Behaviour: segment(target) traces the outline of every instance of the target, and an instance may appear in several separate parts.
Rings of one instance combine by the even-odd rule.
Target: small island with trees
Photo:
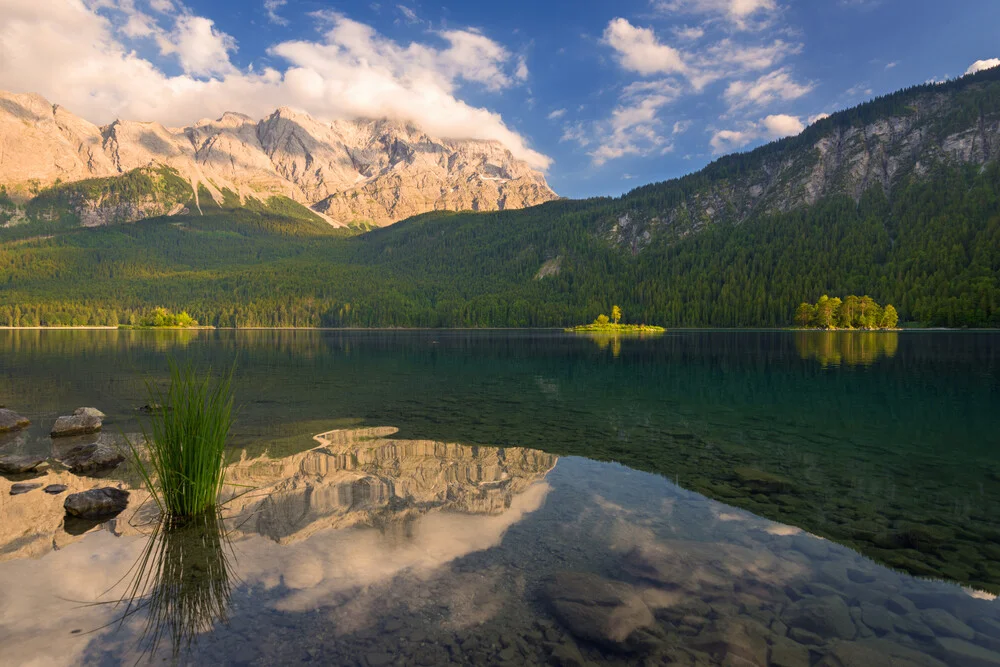
[[[620,323],[623,313],[619,306],[613,305],[611,318],[604,314],[600,314],[593,323],[567,328],[565,332],[594,333],[661,333],[666,329],[660,326],[641,324],[624,324]]]
[[[869,296],[859,297],[851,294],[843,299],[824,295],[814,304],[802,302],[796,310],[794,322],[797,327],[830,330],[889,330],[897,328],[898,316],[896,309],[890,304],[882,307]]]
[[[173,313],[168,309],[161,307],[157,307],[152,312],[140,317],[133,324],[125,325],[120,325],[119,328],[128,329],[173,328],[185,329],[200,328],[213,328],[200,326],[198,322],[185,311],[178,313]]]

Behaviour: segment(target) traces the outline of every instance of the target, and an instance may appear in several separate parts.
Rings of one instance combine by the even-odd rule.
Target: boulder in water
[[[0,433],[19,430],[31,424],[30,420],[17,413],[10,409],[0,408]]]
[[[125,458],[123,454],[113,447],[98,443],[75,446],[57,460],[65,466],[74,474],[88,474],[112,469],[118,466]]]
[[[101,431],[104,414],[94,408],[78,408],[73,415],[59,417],[53,426],[50,434],[52,438],[87,434]]]
[[[124,510],[128,505],[129,492],[112,487],[103,487],[83,492],[71,494],[65,500],[63,507],[70,516],[88,519],[110,518]]]
[[[5,474],[23,474],[36,471],[36,469],[46,461],[44,458],[28,455],[22,455],[8,454],[6,455],[0,455],[0,473]]]
[[[573,635],[621,652],[646,652],[652,650],[662,642],[663,637],[652,613],[635,589],[626,583],[607,580],[591,573],[561,572],[552,577],[545,585],[545,594],[556,616]]]

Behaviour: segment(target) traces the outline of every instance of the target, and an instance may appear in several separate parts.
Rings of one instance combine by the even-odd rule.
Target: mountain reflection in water
[[[17,535],[54,525],[63,501],[35,494],[32,510],[28,498],[16,496],[0,508],[7,540],[0,548],[9,562],[0,564],[0,601],[8,603],[0,621],[4,661],[70,664],[90,660],[88,648],[112,662],[151,659],[169,646],[174,660],[202,635],[227,624],[233,584],[284,591],[273,607],[285,611],[304,611],[406,572],[420,575],[475,551],[496,546],[510,526],[541,505],[549,488],[541,481],[558,459],[551,454],[515,448],[469,447],[444,442],[389,440],[396,428],[335,430],[317,435],[318,448],[280,459],[243,457],[227,469],[228,499],[218,516],[212,513],[187,521],[137,524],[145,494],[133,492],[136,501],[118,518],[95,527],[89,536],[48,537],[51,552],[39,554],[40,535],[26,542]],[[88,485],[76,477],[74,488]],[[39,636],[55,639],[39,645]],[[11,520],[25,518],[18,529]]]
[[[18,664],[120,664],[174,658],[192,664],[539,664],[789,665],[802,667],[1000,665],[1000,606],[991,594],[938,581],[922,580],[878,565],[842,546],[683,489],[662,478],[615,465],[527,450],[392,439],[393,428],[323,432],[315,449],[278,459],[245,456],[230,467],[233,499],[225,508],[226,520],[197,527],[217,531],[192,541],[171,530],[151,539],[120,517],[115,531],[98,530],[39,558],[16,558],[0,564],[0,634],[3,660]],[[139,612],[119,627],[114,605],[81,606],[65,600],[99,599],[138,563],[151,585],[140,587]],[[172,639],[151,651],[151,636]],[[160,607],[142,604],[158,594]]]

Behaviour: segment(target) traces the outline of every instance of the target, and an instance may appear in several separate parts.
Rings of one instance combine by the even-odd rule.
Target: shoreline
[[[43,326],[15,326],[0,325],[0,330],[19,331],[41,330],[49,331],[91,330],[114,331],[445,331],[545,331],[587,333],[599,332],[599,330],[579,331],[561,326],[541,327],[216,327],[210,326],[188,327],[128,327],[99,325]],[[1000,332],[1000,328],[942,327],[907,327],[891,329],[827,329],[792,327],[671,327],[663,332],[731,331],[736,332],[817,332],[840,333],[877,333],[881,332],[894,333],[943,331],[948,332]],[[608,330],[607,333],[623,333]]]

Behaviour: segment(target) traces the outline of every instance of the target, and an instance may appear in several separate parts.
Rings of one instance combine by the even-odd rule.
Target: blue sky
[[[692,172],[723,153],[745,149],[798,131],[816,117],[906,86],[963,75],[977,60],[984,66],[999,57],[1000,2],[920,0],[631,0],[615,2],[373,2],[145,0],[5,0],[5,19],[0,28],[0,89],[39,93],[98,124],[124,117],[182,125],[232,109],[259,117],[280,104],[301,108],[318,117],[389,115],[407,118],[435,134],[497,139],[542,169],[557,193],[572,197],[618,194],[636,186]]]

